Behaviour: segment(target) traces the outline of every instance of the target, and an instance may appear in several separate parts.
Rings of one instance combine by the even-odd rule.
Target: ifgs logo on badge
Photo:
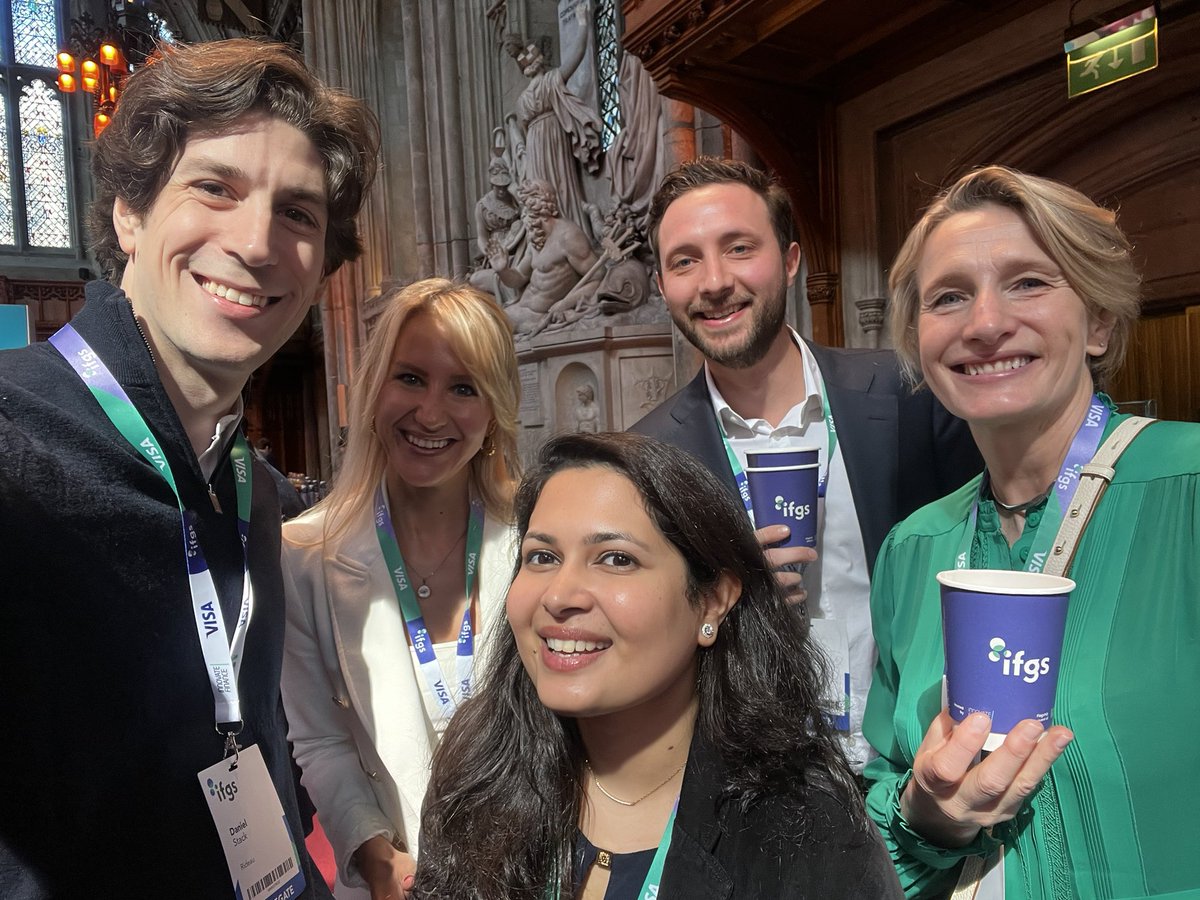
[[[989,643],[988,659],[993,662],[1001,662],[1003,674],[1007,676],[1021,677],[1023,681],[1033,684],[1042,676],[1049,674],[1050,658],[1025,658],[1025,650],[1009,650],[1003,638],[993,637]]]
[[[236,782],[232,781],[228,782],[220,781],[215,782],[210,777],[207,781],[207,785],[210,795],[216,797],[219,802],[223,802],[228,801],[232,802],[238,790]]]

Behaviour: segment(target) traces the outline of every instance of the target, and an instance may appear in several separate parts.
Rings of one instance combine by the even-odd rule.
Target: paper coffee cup
[[[790,547],[816,547],[817,519],[818,464],[811,464],[763,467],[748,466],[745,471],[754,515],[755,526],[759,528],[775,524],[787,525],[791,530],[790,538],[775,546]]]
[[[779,467],[818,464],[819,460],[819,450],[815,448],[775,448],[755,450],[747,450],[746,455],[747,465],[751,467]]]
[[[958,569],[940,572],[936,576],[941,588],[944,639],[947,707],[953,719],[960,722],[973,712],[983,711],[992,718],[991,732],[984,745],[984,751],[999,748],[1008,732],[1023,719],[1035,719],[1048,728],[1051,724],[1069,597],[1076,584],[1069,578],[1019,571]]]

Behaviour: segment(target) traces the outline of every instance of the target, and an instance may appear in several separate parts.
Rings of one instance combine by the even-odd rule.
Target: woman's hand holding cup
[[[1022,721],[1008,733],[1001,745],[981,761],[977,761],[992,724],[986,713],[974,713],[958,724],[945,709],[932,722],[916,754],[913,765],[913,775],[900,799],[902,815],[912,828],[934,844],[948,848],[963,846],[973,841],[980,830],[1013,818],[1075,735],[1064,726],[1053,726],[1045,733],[1041,724],[1031,718]]]

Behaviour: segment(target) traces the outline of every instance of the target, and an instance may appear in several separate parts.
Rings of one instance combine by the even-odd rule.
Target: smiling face
[[[376,434],[386,452],[388,481],[393,497],[406,488],[432,488],[450,485],[466,485],[469,475],[468,464],[482,446],[492,419],[491,406],[479,392],[465,366],[432,316],[418,310],[403,325],[391,356],[388,375],[377,396],[374,410]]]
[[[291,336],[315,300],[322,279],[327,213],[323,162],[312,142],[302,132],[278,119],[256,114],[244,116],[222,134],[194,134],[187,142],[171,176],[146,214],[138,216],[118,197],[112,217],[122,250],[130,256],[120,283],[142,322],[159,360],[180,381],[202,380],[242,382]]]
[[[799,267],[799,246],[792,242],[785,253],[781,252],[765,200],[751,188],[738,183],[719,183],[691,190],[672,202],[664,212],[658,234],[660,268],[659,285],[671,317],[684,336],[710,361],[732,368],[746,368],[760,361],[783,328],[786,309],[786,293]]]
[[[1112,327],[1091,314],[1020,215],[1010,208],[988,203],[975,210],[955,214],[936,227],[928,237],[917,269],[919,357],[925,380],[947,408],[970,423],[972,428],[1021,424],[1045,428],[1084,409],[1094,388],[1086,357],[1102,353]]]
[[[543,704],[560,715],[587,718],[651,710],[664,720],[689,708],[695,693],[695,660],[699,645],[711,641],[699,635],[703,621],[717,622],[733,601],[724,582],[698,605],[689,604],[687,568],[681,553],[662,535],[646,511],[643,499],[631,481],[610,467],[563,468],[548,479],[534,507],[521,548],[521,565],[507,597],[507,614],[522,660]]]

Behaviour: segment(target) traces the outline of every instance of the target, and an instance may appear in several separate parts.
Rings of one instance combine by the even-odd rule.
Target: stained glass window
[[[10,245],[15,243],[12,203],[12,186],[8,148],[7,119],[7,111],[4,93],[0,93],[0,244]]]
[[[68,212],[67,178],[61,102],[56,90],[45,81],[35,80],[23,89],[20,102],[21,140],[26,200],[26,213],[30,245],[41,247],[68,248],[72,245]]]
[[[57,48],[56,0],[10,0],[13,30],[14,54],[16,63],[48,68],[54,67]]]
[[[621,129],[621,117],[619,93],[619,32],[616,0],[599,0],[595,8],[600,116],[602,124],[602,147],[606,150],[612,145]]]
[[[56,89],[56,60],[61,0],[0,0],[0,36],[12,36],[0,45],[0,244],[22,254],[73,249],[77,244],[72,216],[70,158],[64,96]]]

